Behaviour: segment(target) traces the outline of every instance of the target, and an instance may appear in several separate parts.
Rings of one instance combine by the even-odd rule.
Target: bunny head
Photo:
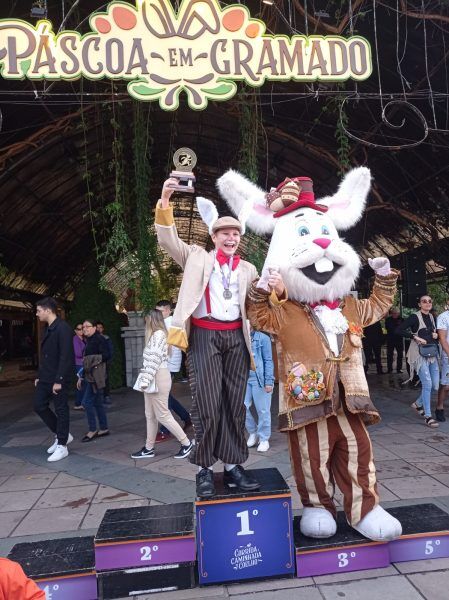
[[[274,267],[278,268],[284,280],[290,299],[308,303],[337,299],[349,293],[360,271],[360,260],[354,249],[341,238],[338,233],[351,227],[361,218],[370,186],[370,170],[361,166],[349,172],[342,181],[336,194],[316,201],[311,190],[311,181],[307,178],[288,180],[267,194],[236,171],[228,171],[218,180],[217,187],[232,210],[238,215],[245,206],[244,216],[248,227],[259,234],[273,233],[264,268]],[[252,204],[252,211],[247,207]]]

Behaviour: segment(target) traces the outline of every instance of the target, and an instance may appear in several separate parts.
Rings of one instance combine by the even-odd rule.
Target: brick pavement
[[[95,533],[106,509],[111,508],[192,500],[196,468],[187,462],[172,460],[179,444],[172,440],[157,445],[156,458],[133,461],[129,454],[143,445],[145,430],[142,399],[136,391],[124,390],[113,393],[113,407],[109,411],[111,436],[84,445],[79,442],[87,429],[83,413],[71,411],[71,431],[76,440],[69,446],[70,456],[57,463],[47,463],[46,448],[53,442],[41,422],[31,411],[32,388],[29,381],[21,385],[0,389],[0,555],[6,555],[16,542]],[[382,503],[386,507],[430,501],[449,512],[449,420],[437,430],[428,429],[409,406],[419,392],[399,386],[401,375],[368,376],[373,397],[383,416],[383,423],[371,429]],[[358,598],[362,593],[365,600],[414,598],[446,599],[449,582],[449,558],[397,564],[383,569],[295,580],[278,580],[222,586],[151,595],[152,599],[224,598],[264,600],[313,599]],[[251,448],[249,462],[252,468],[278,467],[292,488],[294,509],[297,513],[301,507],[291,474],[285,438],[282,434],[273,433],[270,451],[263,455]],[[187,384],[175,384],[175,395],[188,406],[189,396]],[[341,505],[341,495],[337,493],[337,503]]]

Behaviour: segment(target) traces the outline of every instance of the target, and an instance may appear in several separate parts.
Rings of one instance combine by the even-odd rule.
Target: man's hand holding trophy
[[[162,208],[167,208],[171,197],[174,191],[193,194],[195,191],[194,184],[196,180],[193,170],[197,162],[197,157],[194,151],[186,147],[184,147],[177,150],[173,157],[173,162],[176,169],[171,172],[169,178],[164,183],[161,196],[161,204]]]

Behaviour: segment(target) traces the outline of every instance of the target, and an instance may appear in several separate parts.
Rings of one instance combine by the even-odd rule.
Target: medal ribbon
[[[229,269],[229,275],[227,278],[224,274],[222,267],[224,252],[219,257],[217,252],[216,257],[219,263],[222,279],[223,287],[225,291],[229,290],[232,271],[237,267],[241,257],[232,255],[229,259],[228,267]],[[209,282],[205,289],[205,298],[207,314],[210,316],[211,314],[211,306],[210,293]],[[234,258],[236,258],[235,265],[234,262]]]
[[[230,285],[230,281],[232,273],[233,267],[234,256],[231,255],[229,259],[228,265],[229,273],[228,277],[225,276],[223,270],[222,264],[220,264],[220,268],[222,280],[222,284],[225,291],[226,293],[229,289]]]

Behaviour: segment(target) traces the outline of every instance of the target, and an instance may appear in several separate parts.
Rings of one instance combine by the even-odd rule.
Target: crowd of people
[[[384,374],[381,359],[382,346],[386,341],[387,372],[392,374],[396,354],[396,372],[401,374],[405,352],[407,371],[410,377],[404,383],[411,382],[416,385],[420,384],[420,394],[412,407],[423,419],[428,427],[435,428],[439,426],[438,422],[445,422],[444,403],[449,391],[449,296],[446,300],[445,309],[439,316],[434,309],[432,299],[427,293],[419,297],[418,310],[403,319],[397,307],[392,307],[385,321],[385,334],[380,322],[364,329],[363,345],[365,360],[365,371],[368,372],[370,364],[374,362],[378,374]],[[438,392],[434,419],[432,415],[431,402],[432,391]]]
[[[35,410],[55,436],[54,442],[48,449],[48,462],[58,461],[68,456],[67,446],[74,440],[69,430],[69,415],[68,394],[72,380],[73,366],[77,384],[73,409],[85,411],[88,429],[81,441],[85,443],[109,435],[106,407],[111,404],[109,393],[109,367],[113,352],[112,343],[101,321],[87,319],[75,325],[73,332],[68,324],[57,317],[57,304],[52,298],[45,298],[37,304],[36,315],[48,325],[42,343],[42,358],[36,385],[34,404]],[[392,307],[385,321],[385,332],[380,323],[365,328],[363,342],[366,372],[374,358],[378,375],[383,373],[381,358],[382,345],[386,342],[387,372],[392,373],[395,359],[396,372],[401,374],[405,349],[407,370],[411,380],[420,385],[420,394],[411,407],[423,418],[426,425],[432,428],[438,427],[438,422],[445,421],[444,403],[449,391],[449,296],[443,313],[435,317],[430,296],[426,294],[420,298],[417,312],[403,320],[397,307]],[[147,434],[144,446],[130,455],[134,459],[155,457],[155,444],[173,436],[180,442],[180,448],[173,458],[187,458],[194,448],[193,425],[189,412],[173,395],[171,389],[174,378],[180,373],[184,352],[167,342],[168,331],[173,322],[171,302],[162,299],[146,318],[146,341],[142,368],[134,388],[144,393],[144,399]],[[248,448],[257,446],[257,452],[267,452],[271,433],[271,402],[274,383],[274,368],[271,339],[267,334],[250,329],[251,352],[254,362],[248,373],[244,400],[247,437],[246,444]],[[432,390],[438,392],[434,419],[431,410]],[[49,405],[54,400],[54,413]],[[177,415],[180,423],[173,417],[172,412]]]
[[[88,319],[76,324],[72,332],[68,323],[57,316],[57,304],[53,298],[44,298],[37,303],[36,313],[40,321],[47,325],[41,344],[42,354],[38,377],[35,381],[34,409],[55,436],[54,442],[48,449],[48,462],[55,462],[68,456],[67,446],[74,440],[69,430],[69,411],[68,396],[74,370],[76,378],[74,410],[84,410],[89,428],[81,441],[85,443],[110,434],[105,406],[112,404],[109,397],[109,366],[113,353],[113,346],[102,322]],[[134,388],[144,394],[144,400],[147,432],[145,446],[130,455],[134,459],[155,457],[154,445],[172,435],[182,444],[174,458],[186,458],[191,453],[194,443],[187,435],[194,432],[189,412],[171,393],[172,382],[181,369],[183,354],[179,348],[167,344],[167,334],[172,322],[172,307],[169,301],[161,299],[146,317],[145,346],[142,359],[143,363]],[[245,400],[246,412],[246,425],[249,435],[246,446],[251,447],[258,443],[257,451],[262,452],[268,451],[271,432],[271,399],[274,383],[274,372],[272,356],[271,339],[263,333],[251,331],[251,344],[256,368],[249,371]],[[182,426],[172,417],[172,411],[178,416]],[[257,422],[251,412],[253,403],[256,414]],[[50,407],[50,401],[54,402],[54,412]]]
[[[180,444],[176,459],[189,458],[198,467],[197,494],[206,498],[215,495],[212,465],[219,460],[224,464],[224,482],[247,492],[258,489],[259,483],[242,468],[250,448],[256,446],[259,453],[268,451],[271,432],[271,400],[274,383],[272,340],[265,333],[246,329],[245,297],[257,274],[255,268],[234,253],[240,241],[241,223],[232,217],[215,218],[210,228],[215,250],[210,253],[184,243],[177,234],[169,201],[172,192],[169,180],[164,186],[156,211],[156,229],[160,245],[184,268],[184,274],[174,315],[169,301],[162,299],[146,317],[145,345],[141,369],[133,388],[143,393],[146,422],[146,444],[130,455],[135,460],[155,457],[155,443],[174,436]],[[48,462],[58,461],[68,456],[67,446],[74,440],[69,430],[68,394],[74,372],[77,380],[74,409],[85,411],[88,429],[81,441],[87,443],[110,434],[105,406],[110,403],[108,371],[113,352],[112,344],[101,322],[88,318],[73,327],[57,316],[56,302],[50,297],[37,302],[36,314],[47,326],[41,345],[41,358],[34,400],[35,410],[56,437],[48,450]],[[419,299],[419,310],[402,320],[398,308],[393,307],[385,321],[386,336],[380,322],[365,327],[363,341],[366,372],[374,361],[377,373],[382,374],[381,349],[385,338],[387,345],[387,371],[391,374],[396,352],[396,373],[402,373],[404,340],[407,344],[407,367],[411,381],[416,374],[421,385],[420,394],[412,406],[430,428],[438,427],[438,422],[445,421],[444,402],[449,389],[449,299],[444,312],[436,319],[432,312],[432,299],[426,294]],[[189,412],[171,393],[173,378],[181,370],[182,350],[186,350],[192,405]],[[274,291],[282,282],[275,270],[267,276],[267,283]],[[431,410],[431,390],[439,391],[434,419]],[[54,400],[54,412],[50,407],[50,400]],[[172,416],[172,411],[178,416],[179,422]]]

